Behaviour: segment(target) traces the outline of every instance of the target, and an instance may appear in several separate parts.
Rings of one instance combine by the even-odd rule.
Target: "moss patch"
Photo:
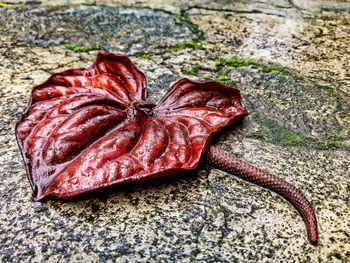
[[[202,38],[203,36],[203,31],[200,30],[198,25],[192,22],[189,17],[185,16],[184,14],[170,13],[168,14],[170,14],[177,18],[178,20],[187,24],[191,27],[193,32],[194,32]]]
[[[263,73],[269,73],[275,71],[280,72],[286,74],[288,73],[287,70],[282,68],[282,67],[275,65],[266,65],[250,59],[229,58],[219,58],[215,63],[216,68],[220,69],[224,66],[235,67],[242,67],[253,66],[257,67],[261,69]]]
[[[198,25],[192,22],[190,18],[183,13],[185,12],[179,13],[173,13],[169,11],[162,9],[155,9],[148,7],[141,7],[154,11],[160,11],[170,15],[174,17],[181,22],[186,23],[190,28],[193,33],[197,35],[197,39],[190,41],[186,41],[178,44],[177,46],[169,48],[166,48],[159,51],[139,52],[135,54],[135,56],[149,60],[150,59],[154,56],[157,55],[161,55],[169,53],[174,53],[188,48],[193,49],[202,49],[203,47],[203,42],[200,40],[204,40],[204,31],[200,30]]]
[[[331,95],[335,97],[338,97],[339,95],[339,93],[337,89],[333,87],[326,85],[316,84],[317,87],[325,91]]]
[[[285,145],[294,145],[292,146],[300,145],[302,144],[303,138],[294,132],[284,128],[280,127],[276,127],[272,129],[261,129],[256,131],[249,134],[249,137],[273,143],[277,143]]]
[[[100,48],[100,47],[96,45],[88,47],[84,47],[77,43],[69,43],[64,45],[66,48],[75,52],[87,52],[95,50],[99,50]]]
[[[4,2],[0,2],[0,8],[9,9],[15,9],[24,8],[28,6],[37,6],[41,3],[39,2],[33,2],[30,1],[26,2],[21,2],[15,3],[7,2],[9,3]]]
[[[230,75],[230,74],[232,70],[231,68],[224,68],[222,69],[215,69],[214,72],[215,72],[214,76],[211,77],[211,79],[216,81],[227,86],[236,86],[237,83],[234,81],[232,79]],[[203,69],[203,66],[201,64],[197,63],[192,67],[192,68],[186,71],[186,73],[187,75],[196,76],[198,75],[199,70]]]
[[[314,140],[306,138],[299,134],[291,130],[281,126],[275,121],[269,119],[265,117],[261,117],[259,113],[255,111],[251,111],[250,115],[253,120],[261,126],[258,130],[249,133],[248,137],[257,139],[265,141],[272,143],[276,143],[284,145],[297,146],[304,146],[319,149],[324,149],[337,148],[344,149],[350,151],[350,145],[345,143],[338,138],[334,135],[330,135],[326,140]]]
[[[278,71],[283,73],[287,73],[288,72],[284,69],[278,66],[274,65],[259,65],[262,67],[262,71],[265,73],[269,73],[274,71]]]
[[[236,84],[231,78],[230,76],[231,70],[230,68],[226,68],[226,69],[220,71],[215,75],[214,80],[215,80],[227,86],[235,86]]]
[[[0,8],[9,9],[13,9],[23,7],[26,5],[23,3],[10,3],[0,2]]]
[[[136,57],[140,57],[146,59],[151,59],[153,56],[158,55],[162,55],[167,53],[171,53],[178,52],[185,49],[201,49],[203,48],[203,44],[202,42],[198,40],[193,40],[195,41],[186,41],[181,43],[174,47],[168,48],[163,49],[159,51],[149,52],[140,52],[135,54]]]
[[[187,75],[196,76],[197,76],[200,69],[202,69],[202,65],[198,63],[196,63],[193,67],[186,72]]]
[[[261,125],[263,128],[249,134],[249,137],[255,138],[270,142],[276,142],[285,145],[301,145],[304,140],[301,136],[294,132],[286,128],[282,127],[275,121],[264,118],[262,118],[258,112],[252,111],[250,115],[253,120]]]
[[[257,66],[260,64],[256,62],[257,61],[246,59],[230,58],[226,58],[224,59],[220,59],[215,62],[216,67],[220,67],[226,65],[226,66],[237,67],[242,67],[254,65]]]
[[[154,11],[163,12],[174,17],[181,22],[185,23],[190,27],[192,32],[199,36],[199,39],[203,40],[204,39],[203,34],[204,36],[204,32],[201,30],[200,29],[198,25],[192,22],[192,20],[184,13],[187,11],[182,10],[181,13],[174,13],[164,9],[158,8],[153,8],[145,6],[144,6],[141,8],[148,9]]]

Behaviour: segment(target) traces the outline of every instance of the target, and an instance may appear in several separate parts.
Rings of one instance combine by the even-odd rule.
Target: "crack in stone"
[[[283,17],[283,18],[287,16],[281,14],[271,13],[266,12],[256,9],[250,10],[252,11],[244,10],[238,10],[222,8],[207,7],[195,5],[193,5],[184,10],[185,13],[193,9],[204,10],[210,11],[227,12],[239,14],[261,14],[271,16]]]

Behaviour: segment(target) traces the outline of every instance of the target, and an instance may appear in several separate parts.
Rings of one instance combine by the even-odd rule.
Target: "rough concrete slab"
[[[350,131],[349,40],[349,15],[346,1],[312,1],[306,6],[304,1],[266,1],[208,1],[204,2],[194,1],[89,1],[54,1],[28,4],[12,1],[0,10],[0,20],[4,26],[0,29],[0,191],[1,195],[0,222],[0,257],[3,262],[108,262],[174,262],[348,262],[350,258]],[[84,48],[97,44],[103,48],[135,55],[132,59],[148,77],[150,100],[157,101],[166,91],[171,83],[181,77],[210,78],[240,87],[251,114],[244,122],[231,129],[226,130],[213,142],[224,149],[291,182],[303,190],[315,207],[320,226],[320,243],[316,248],[307,243],[303,222],[291,206],[276,195],[204,164],[197,172],[173,178],[120,187],[109,191],[71,201],[34,202],[14,136],[14,125],[25,107],[32,87],[42,82],[52,74],[68,68],[88,66],[95,58],[97,50],[70,50],[64,45],[78,41]],[[202,31],[205,35],[200,46],[180,46],[184,42],[201,40]],[[107,26],[98,25],[95,17],[100,17]],[[39,41],[33,41],[35,35],[46,36]],[[88,18],[78,22],[83,13]],[[86,32],[84,23],[92,24]],[[67,29],[59,32],[58,27]]]

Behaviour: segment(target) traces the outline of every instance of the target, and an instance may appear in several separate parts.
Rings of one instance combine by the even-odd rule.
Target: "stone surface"
[[[93,6],[86,6],[65,7],[38,7],[33,9],[13,10],[8,9],[2,10],[0,17],[0,22],[3,26],[2,30],[9,36],[10,40],[15,41],[19,44],[31,44],[44,47],[73,43],[77,43],[85,47],[123,52],[129,52],[154,50],[175,45],[181,41],[192,40],[196,38],[195,34],[188,25],[178,20],[176,17],[162,11],[154,11],[147,9],[139,9],[115,7]]]
[[[0,5],[0,191],[1,195],[0,222],[0,257],[3,262],[58,262],[62,261],[81,262],[144,262],[197,262],[350,262],[350,55],[349,1],[233,1],[120,1],[32,1],[27,4],[12,0]],[[197,172],[176,177],[125,186],[76,200],[39,203],[32,199],[31,191],[14,137],[14,126],[26,105],[32,87],[42,82],[55,72],[74,67],[85,67],[92,63],[99,48],[136,55],[131,58],[148,77],[150,100],[157,101],[166,91],[171,83],[181,77],[216,79],[228,84],[235,84],[240,88],[251,114],[244,122],[223,132],[213,143],[234,154],[291,182],[303,190],[314,205],[319,220],[320,244],[316,248],[308,244],[302,220],[294,209],[281,198],[270,192],[203,164]],[[76,53],[65,45],[79,43],[79,47]]]

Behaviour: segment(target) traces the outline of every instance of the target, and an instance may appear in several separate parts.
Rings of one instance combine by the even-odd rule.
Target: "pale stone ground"
[[[103,262],[107,261],[130,262],[197,262],[350,262],[350,8],[350,1],[208,1],[129,1],[119,0],[30,2],[25,4],[10,0],[0,4],[0,182],[1,197],[0,230],[0,256],[3,262]],[[52,74],[68,68],[86,66],[93,63],[98,48],[133,55],[132,60],[148,75],[150,100],[156,101],[165,93],[171,83],[181,77],[210,78],[237,85],[241,90],[251,114],[243,123],[222,133],[214,143],[250,162],[284,178],[302,189],[314,205],[319,219],[320,243],[316,248],[308,244],[303,223],[296,211],[285,201],[269,191],[246,183],[204,164],[198,172],[177,178],[121,187],[108,192],[73,201],[50,201],[43,203],[34,203],[14,136],[14,126],[26,105],[32,87],[42,82]],[[72,51],[64,45],[77,43],[89,50]]]

